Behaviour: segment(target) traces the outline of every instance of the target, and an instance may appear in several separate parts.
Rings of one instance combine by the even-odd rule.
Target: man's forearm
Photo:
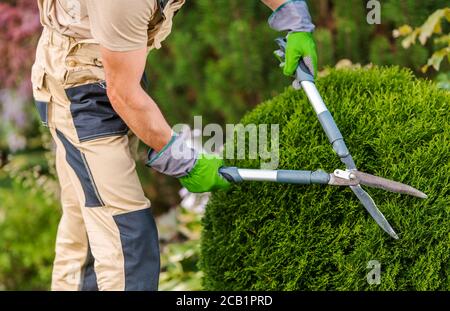
[[[101,47],[102,56],[106,75],[107,89],[108,96],[114,109],[134,133],[146,144],[153,149],[157,151],[161,150],[170,140],[172,135],[172,131],[155,102],[147,94],[141,87],[140,82],[145,67],[147,51],[145,47],[138,50],[127,52],[114,52]]]
[[[108,95],[114,108],[119,115],[130,128],[136,136],[146,144],[158,152],[170,141],[172,134],[172,129],[166,121],[159,108],[152,98],[150,98],[144,90],[139,86],[134,89],[128,89],[125,96],[120,93],[115,93],[113,87]]]
[[[284,3],[288,0],[261,0],[263,3],[274,11]]]

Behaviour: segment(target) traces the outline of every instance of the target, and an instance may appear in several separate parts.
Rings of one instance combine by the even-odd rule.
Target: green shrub
[[[204,287],[213,290],[450,290],[450,230],[450,185],[449,181],[450,161],[450,95],[430,82],[415,79],[410,71],[394,67],[353,70],[331,70],[330,74],[318,81],[318,88],[341,130],[360,170],[409,184],[427,193],[430,197],[425,200],[375,189],[368,191],[399,235],[399,240],[392,239],[380,229],[349,189],[326,186],[301,186],[266,183],[245,183],[233,186],[229,191],[214,194],[207,208],[203,222],[202,253],[201,264],[205,274]],[[330,172],[343,166],[334,154],[303,92],[290,89],[279,96],[259,106],[242,119],[242,124],[280,123],[280,169],[322,169]],[[367,284],[368,263],[371,259],[381,262],[381,285]],[[242,167],[259,168],[258,160],[233,160],[226,164]]]
[[[51,272],[54,255],[54,246],[56,234],[56,230],[60,215],[59,208],[57,204],[40,190],[35,190],[25,186],[20,182],[5,178],[0,173],[0,290],[47,290],[50,286]]]

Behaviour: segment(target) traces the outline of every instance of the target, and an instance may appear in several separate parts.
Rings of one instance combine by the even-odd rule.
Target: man
[[[186,0],[38,0],[41,22],[44,27],[38,46],[32,73],[33,91],[37,107],[43,122],[49,128],[56,145],[56,166],[60,183],[63,214],[58,229],[51,290],[157,290],[159,274],[159,252],[157,230],[151,213],[149,200],[145,197],[136,173],[132,154],[138,138],[150,147],[148,165],[160,172],[177,178],[191,192],[205,192],[226,188],[230,184],[217,173],[223,162],[219,157],[200,154],[188,147],[184,136],[173,132],[154,101],[146,93],[141,85],[145,83],[144,69],[148,51],[160,47],[162,42],[170,33],[174,15]],[[284,74],[294,75],[300,57],[310,56],[311,70],[316,72],[317,58],[311,33],[314,29],[305,1],[263,0],[274,12],[269,20],[269,25],[278,31],[289,31]]]

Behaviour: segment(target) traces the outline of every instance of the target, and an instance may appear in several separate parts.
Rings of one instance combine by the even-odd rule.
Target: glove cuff
[[[273,12],[271,16],[269,17],[268,22],[271,28],[278,31],[301,32],[311,32],[315,29],[315,25],[312,22],[307,3],[303,0],[290,0],[283,4]]]
[[[159,153],[152,149],[149,149],[148,156],[148,160],[146,164],[148,166],[163,174],[178,178],[188,175],[196,163],[197,155],[197,151],[187,145],[187,133],[183,131],[180,135],[175,133],[173,134],[171,139],[163,149]]]

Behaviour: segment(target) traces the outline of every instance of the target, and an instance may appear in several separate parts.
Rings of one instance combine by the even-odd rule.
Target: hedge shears
[[[314,78],[312,71],[311,61],[307,57],[300,60],[293,86],[296,89],[303,89],[306,94],[333,149],[345,166],[345,170],[337,169],[332,173],[328,173],[320,170],[316,171],[290,170],[271,170],[245,169],[234,167],[222,167],[219,171],[224,178],[231,182],[256,181],[264,181],[281,183],[305,185],[318,184],[338,186],[349,186],[353,192],[378,225],[388,234],[395,239],[399,238],[395,231],[378,208],[370,195],[360,186],[363,185],[397,193],[405,194],[424,199],[428,196],[420,191],[408,185],[362,172],[358,170],[352,157],[345,143],[344,139],[331,114],[325,104],[315,85]],[[285,38],[278,38],[276,41],[280,48],[275,53],[280,60],[284,61],[286,42]]]

